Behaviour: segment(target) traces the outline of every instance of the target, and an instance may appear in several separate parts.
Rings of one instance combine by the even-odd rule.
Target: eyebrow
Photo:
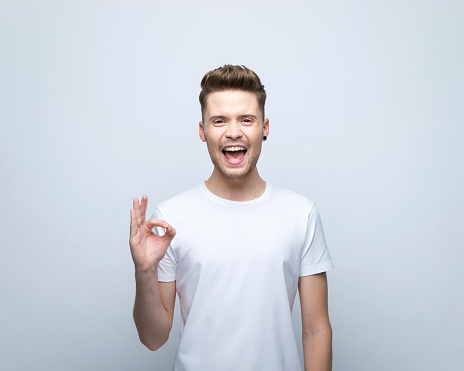
[[[229,116],[220,115],[210,116],[209,121],[211,121],[217,119],[227,119],[228,117]],[[252,118],[256,120],[258,120],[258,119],[255,115],[251,114],[243,114],[245,115],[241,115],[237,117],[241,119],[246,118]]]
[[[239,118],[252,118],[256,120],[258,120],[258,119],[255,115],[251,114],[247,114],[239,116]]]

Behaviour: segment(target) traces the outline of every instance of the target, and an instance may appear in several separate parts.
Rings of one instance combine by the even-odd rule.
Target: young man
[[[305,371],[329,371],[332,363],[332,332],[328,315],[326,271],[334,268],[325,241],[320,218],[315,204],[304,197],[265,182],[260,176],[256,167],[262,145],[269,135],[269,120],[264,118],[265,90],[256,74],[245,67],[226,65],[206,74],[201,83],[200,99],[202,114],[199,130],[201,140],[206,143],[215,170],[207,181],[158,205],[151,219],[145,220],[148,198],[134,199],[134,207],[131,211],[130,248],[135,265],[136,291],[134,318],[141,342],[154,351],[167,342],[172,325],[176,291],[179,297],[181,312],[181,338],[174,364],[173,371],[294,371],[302,370],[290,316],[298,287],[301,305]]]

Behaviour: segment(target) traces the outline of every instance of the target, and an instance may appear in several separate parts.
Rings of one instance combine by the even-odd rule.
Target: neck
[[[245,177],[237,179],[231,179],[224,176],[215,169],[209,179],[205,183],[207,189],[217,196],[228,200],[237,201],[249,201],[260,197],[264,192],[266,188],[266,182],[260,177],[256,167],[252,172]]]

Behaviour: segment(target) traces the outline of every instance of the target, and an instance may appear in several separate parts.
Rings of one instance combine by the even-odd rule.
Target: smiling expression
[[[228,90],[208,94],[204,115],[204,122],[200,122],[200,137],[202,141],[206,142],[211,159],[217,172],[228,179],[243,179],[256,170],[256,165],[260,155],[263,135],[268,135],[269,129],[269,119],[263,120],[256,95],[250,92],[238,90]]]

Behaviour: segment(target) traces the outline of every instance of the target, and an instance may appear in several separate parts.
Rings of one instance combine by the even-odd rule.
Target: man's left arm
[[[304,367],[305,371],[332,371],[332,330],[328,313],[328,296],[327,277],[325,272],[322,273],[300,277],[298,285],[301,306],[302,326],[302,335],[304,355]]]

